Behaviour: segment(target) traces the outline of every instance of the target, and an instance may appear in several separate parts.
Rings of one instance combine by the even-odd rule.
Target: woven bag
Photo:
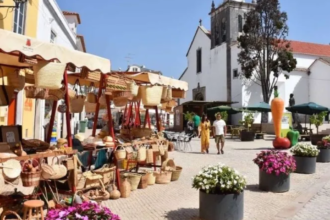
[[[47,99],[49,96],[49,91],[48,89],[38,88],[37,88],[33,86],[27,86],[24,88],[25,92],[26,98],[37,99]]]
[[[117,107],[123,107],[127,105],[128,101],[129,100],[125,97],[120,97],[122,98],[114,98],[113,100],[113,104]]]
[[[154,181],[158,184],[167,184],[171,182],[172,172],[166,171],[161,171],[159,172],[154,172],[155,177],[156,175],[156,181]]]
[[[173,99],[177,98],[181,99],[182,98],[186,98],[186,91],[178,89],[172,89],[172,97]]]
[[[154,162],[154,155],[153,157],[154,153],[154,151],[149,145],[146,150],[147,157],[146,160],[148,164],[153,164]]]
[[[148,185],[154,185],[156,180],[156,176],[155,176],[153,171],[148,171],[149,174],[148,179]]]
[[[109,75],[107,76],[106,77],[106,89],[105,94],[110,95],[112,91],[127,91],[128,89],[127,83],[126,82],[124,78],[119,76],[120,75]]]
[[[72,113],[81,113],[83,110],[86,97],[87,96],[81,95],[79,95],[74,98],[70,98],[69,101],[69,111]]]
[[[89,87],[89,93],[87,95],[87,102],[92,103],[97,103],[97,95],[95,93],[95,88],[94,83],[91,83]]]
[[[25,76],[25,70],[24,72],[16,69],[14,73],[9,73],[7,76],[7,85],[12,87],[19,91],[23,89],[25,85],[25,79],[24,74]]]
[[[146,161],[147,157],[147,150],[145,146],[140,146],[138,150],[138,154],[137,158],[138,162],[142,162]]]
[[[136,82],[132,80],[131,82],[127,83],[129,91],[131,92],[132,96],[134,96],[134,97],[138,95],[139,90],[139,86],[135,83]]]
[[[96,109],[96,105],[98,104],[94,103],[85,102],[85,112],[88,113],[95,113]]]
[[[178,180],[180,176],[182,171],[182,167],[178,166],[177,165],[174,171],[172,171],[172,174],[171,181],[177,181]]]
[[[129,182],[130,182],[131,187],[131,191],[133,191],[137,189],[140,181],[141,180],[141,176],[140,174],[132,173],[125,173],[123,174],[125,178],[126,177],[127,177]]]
[[[41,178],[45,180],[51,179],[49,178],[54,175],[55,175],[55,171],[52,166],[47,164],[44,160],[42,160],[41,165]]]
[[[41,171],[39,162],[36,160],[32,160],[37,162],[39,167],[39,171],[33,172],[35,173],[30,172],[26,172],[22,171],[21,174],[22,185],[26,187],[37,186],[39,186],[40,179],[41,175]],[[23,164],[23,168],[27,162],[33,163],[31,162],[33,161],[25,161]]]
[[[118,146],[115,150],[115,156],[117,160],[121,160],[126,158],[126,151],[124,147],[120,146]]]
[[[48,95],[49,95],[47,99],[50,100],[58,101],[59,100],[64,99],[65,94],[66,90],[63,86],[61,89],[54,89],[56,90],[51,89],[49,90]]]
[[[92,171],[92,172],[102,176],[103,177],[102,181],[105,185],[106,184],[113,182],[115,177],[116,166],[112,167],[109,166],[109,164],[105,164],[102,168]]]
[[[66,63],[58,63],[42,61],[38,61],[38,64],[34,66],[34,70],[35,84],[36,87],[48,89],[59,89],[62,87],[62,83],[64,72],[66,67]]]
[[[161,101],[163,102],[167,102],[171,100],[172,100],[172,92],[171,88],[167,87],[163,87],[162,96]]]
[[[130,196],[131,190],[131,186],[129,180],[128,182],[128,177],[124,177],[124,181],[121,181],[120,191],[122,199],[123,198],[128,198]]]
[[[147,188],[148,184],[148,181],[150,173],[138,173],[141,175],[141,179],[138,186],[138,189],[143,189]]]
[[[14,159],[11,159],[6,161],[1,165],[3,165],[2,172],[3,176],[5,181],[9,182],[13,182],[14,181],[19,177],[22,170],[20,163],[20,162]]]
[[[99,82],[101,79],[101,72],[97,71],[89,72],[88,70],[86,77],[87,79]]]
[[[56,174],[52,175],[49,179],[53,179],[54,180],[64,178],[62,177],[66,176],[67,172],[67,168],[62,164],[61,165],[58,157],[57,157],[54,157],[52,161],[52,167],[55,173]],[[57,160],[57,162],[54,162],[54,159],[56,158]]]
[[[163,87],[161,86],[141,86],[141,96],[142,102],[144,106],[158,106],[161,102],[162,93]]]
[[[149,137],[151,136],[153,132],[152,129],[148,128],[132,128],[131,131],[131,135],[135,138]]]

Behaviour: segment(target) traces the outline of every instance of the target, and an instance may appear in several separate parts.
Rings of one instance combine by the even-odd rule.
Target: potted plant
[[[51,209],[49,210],[45,219],[47,220],[76,219],[96,219],[95,216],[97,216],[97,219],[103,219],[120,220],[120,217],[118,215],[114,214],[106,207],[101,206],[99,205],[95,202],[83,202],[82,204],[78,204],[73,206],[65,207],[58,209]]]
[[[198,175],[194,176],[192,186],[199,190],[199,208],[200,218],[206,220],[222,219],[231,220],[242,220],[244,211],[244,189],[246,186],[246,182],[245,178],[241,175],[236,170],[221,164],[217,164],[219,165],[205,167],[200,171]]]
[[[221,119],[227,122],[228,118],[228,114],[227,111],[222,111],[224,112],[219,112],[221,116]],[[216,116],[218,113],[215,115]]]
[[[325,138],[326,134],[319,134],[319,126],[321,126],[323,124],[324,118],[327,114],[327,112],[320,112],[322,113],[312,115],[310,118],[310,123],[316,126],[317,134],[312,134],[310,135],[311,143],[314,145],[316,145],[318,141],[321,141],[324,136]]]
[[[289,191],[290,187],[290,175],[296,168],[296,164],[294,158],[287,153],[274,150],[268,151],[261,151],[253,161],[258,165],[259,169],[259,188],[264,191],[268,191],[280,193]]]
[[[291,150],[292,154],[293,154],[296,161],[296,172],[299,173],[310,174],[315,173],[316,167],[316,158],[319,153],[319,151],[316,146],[306,143],[298,143],[298,144],[294,146]]]
[[[330,162],[330,136],[327,136],[323,138],[321,142],[320,140],[317,144],[317,147],[320,151],[317,157],[316,161],[319,162]]]
[[[255,132],[250,130],[251,127],[254,121],[254,118],[252,113],[248,113],[248,114],[244,116],[244,120],[239,122],[241,123],[240,124],[244,126],[246,129],[241,131],[240,137],[241,135],[241,141],[254,141],[255,136]]]

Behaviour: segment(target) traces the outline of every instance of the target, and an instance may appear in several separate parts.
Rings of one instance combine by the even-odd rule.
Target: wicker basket
[[[97,95],[95,93],[91,92],[87,94],[87,100],[86,101],[90,103],[97,103]]]
[[[145,146],[140,146],[138,150],[137,158],[138,162],[142,162],[146,161],[147,157],[147,150]]]
[[[132,128],[131,131],[131,135],[135,138],[149,137],[151,136],[153,132],[152,129],[148,128]]]
[[[182,167],[178,166],[177,165],[174,171],[172,171],[172,174],[171,181],[175,181],[178,180],[182,171]]]
[[[81,113],[83,111],[85,99],[86,99],[86,96],[80,95],[78,96],[73,97],[75,98],[70,98],[69,103],[69,111],[72,113]]]
[[[67,169],[68,170],[74,170],[74,163],[73,158],[68,158],[64,160],[63,159],[63,164]]]
[[[95,113],[96,109],[96,105],[98,104],[95,103],[85,102],[85,112],[88,113]]]
[[[127,102],[128,104],[128,99],[126,97],[122,97],[120,98],[115,98],[114,97],[113,102],[116,107],[121,107],[126,106]]]
[[[182,98],[186,98],[186,91],[177,89],[172,89],[172,97],[173,99],[177,98],[181,99]]]
[[[15,220],[22,220],[22,218],[18,215],[19,214],[15,212],[10,210],[6,210],[8,211],[4,211],[1,215],[2,216],[1,220],[5,220],[7,216],[12,215],[14,215],[17,219]]]
[[[5,182],[15,182],[18,178],[19,177],[22,170],[20,162],[14,159],[10,159],[3,163],[2,173],[4,178]]]
[[[49,90],[47,89],[37,88],[33,86],[27,86],[24,88],[25,92],[26,98],[37,99],[47,99],[49,96],[49,92],[48,94]]]
[[[132,96],[134,96],[134,97],[138,95],[139,90],[139,86],[134,82],[136,81],[132,81],[128,83],[127,83],[129,91],[130,91]]]
[[[174,161],[171,159],[166,159],[162,164],[162,170],[165,171],[172,171],[176,170],[176,167]]]
[[[141,179],[141,175],[140,174],[132,173],[124,173],[123,175],[128,178],[128,180],[130,183],[131,187],[131,191],[133,191],[137,189]]]
[[[90,80],[99,82],[101,79],[101,72],[97,71],[90,72],[88,70],[85,76],[85,78]]]
[[[35,84],[36,87],[48,89],[60,89],[62,86],[63,75],[66,67],[66,63],[58,63],[42,61],[38,61],[38,64],[34,66],[34,70]]]
[[[110,75],[106,76],[106,89],[105,94],[109,94],[109,96],[112,92],[113,91],[127,91],[128,89],[127,83],[125,81],[122,77],[115,75],[108,76]]]
[[[70,99],[73,98],[75,98],[77,96],[77,92],[75,90],[71,89],[68,90],[68,95]]]
[[[55,171],[52,166],[48,164],[43,160],[41,163],[41,177],[43,180],[47,180],[50,179],[51,176],[55,175]]]
[[[138,186],[138,189],[143,189],[147,188],[148,184],[148,180],[150,175],[152,174],[149,173],[137,173],[141,175],[141,179]]]
[[[99,101],[100,105],[102,105],[106,106],[106,99],[105,94],[102,94],[100,98],[99,97]]]
[[[114,176],[114,174],[116,169],[115,165],[114,167],[109,167],[108,163],[107,165],[106,163],[102,168],[95,170],[93,172],[102,176],[103,178],[102,177],[102,182],[105,184],[111,183],[114,179],[115,174]]]
[[[154,185],[156,180],[156,175],[155,177],[154,172],[150,171],[148,172],[149,174],[148,179],[147,183],[149,184],[147,185]]]
[[[64,99],[65,94],[66,90],[64,87],[63,88],[54,90],[50,89],[48,93],[49,95],[47,99],[50,100],[58,101],[59,100]]]
[[[122,160],[126,158],[126,153],[127,153],[124,147],[120,146],[118,146],[115,151],[115,156],[117,160]]]
[[[130,136],[130,130],[128,129],[121,128],[120,131],[120,135],[126,136]]]
[[[14,88],[19,91],[23,89],[25,85],[25,79],[24,75],[21,74],[21,71],[17,71],[17,70],[13,73],[8,73],[7,77],[8,83],[7,81],[8,86],[10,86]]]
[[[33,172],[35,173],[30,172],[26,172],[22,171],[21,174],[22,185],[25,187],[38,186],[39,186],[40,179],[41,175],[41,170],[39,166],[39,171]],[[23,167],[28,162],[30,161],[26,161],[23,163]],[[39,162],[37,160],[33,160],[35,161],[39,164],[37,165],[40,166]]]
[[[142,102],[144,106],[158,106],[161,102],[163,87],[161,86],[141,86],[141,96]]]
[[[168,171],[161,171],[159,172],[154,172],[155,177],[156,175],[156,181],[154,181],[158,184],[167,184],[171,182],[172,172]]]
[[[167,102],[171,100],[172,100],[172,92],[171,88],[167,87],[163,87],[162,96],[161,101],[163,102]]]

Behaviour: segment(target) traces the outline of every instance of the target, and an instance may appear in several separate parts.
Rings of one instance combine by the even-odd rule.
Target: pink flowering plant
[[[264,171],[269,174],[274,174],[279,175],[282,173],[288,175],[296,169],[296,162],[292,156],[285,152],[275,151],[276,150],[271,150],[269,151],[261,151],[254,160],[253,160],[255,164],[257,164],[260,170]]]
[[[50,209],[47,214],[46,219],[47,220],[100,220],[120,220],[119,216],[115,214],[112,213],[107,207],[103,207],[94,202],[84,202],[84,203],[62,208],[60,209]]]

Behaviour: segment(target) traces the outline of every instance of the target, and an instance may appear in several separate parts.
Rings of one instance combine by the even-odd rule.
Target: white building
[[[248,84],[243,82],[238,76],[240,69],[237,60],[237,56],[240,50],[237,46],[237,38],[242,32],[244,13],[254,7],[254,3],[247,3],[243,0],[225,0],[217,7],[212,3],[211,14],[211,31],[204,28],[201,21],[196,31],[186,55],[188,66],[179,78],[189,83],[189,90],[186,97],[181,103],[193,100],[216,101],[231,101],[239,103],[232,105],[238,107],[252,105],[257,103],[263,101],[260,85],[252,83]],[[289,74],[290,78],[286,80],[283,75],[279,78],[278,83],[280,97],[285,100],[287,107],[290,94],[293,93],[295,98],[296,104],[300,104],[308,102],[314,102],[330,108],[330,99],[327,98],[327,94],[330,94],[330,88],[328,85],[330,81],[330,46],[312,43],[295,41],[291,41],[291,45],[295,59],[297,60],[297,68]],[[241,113],[233,116],[232,123],[237,124],[242,117]],[[255,122],[260,122],[261,114],[256,114]]]
[[[47,42],[50,42],[76,50],[86,52],[84,37],[77,34],[77,27],[81,22],[80,17],[78,13],[63,11],[61,10],[55,0],[40,0],[38,8],[39,8],[37,32],[37,39]],[[44,126],[48,124],[50,117],[52,106],[52,101],[38,100],[36,103],[35,133],[35,138],[43,139],[45,134]],[[57,137],[59,138],[61,134],[61,130],[63,127],[63,136],[65,137],[66,133],[65,118],[58,111],[56,116],[57,128]],[[84,118],[84,114],[74,114],[71,124],[72,133],[77,126],[81,118]],[[61,100],[58,104],[61,104]],[[64,120],[62,125],[62,119]]]

